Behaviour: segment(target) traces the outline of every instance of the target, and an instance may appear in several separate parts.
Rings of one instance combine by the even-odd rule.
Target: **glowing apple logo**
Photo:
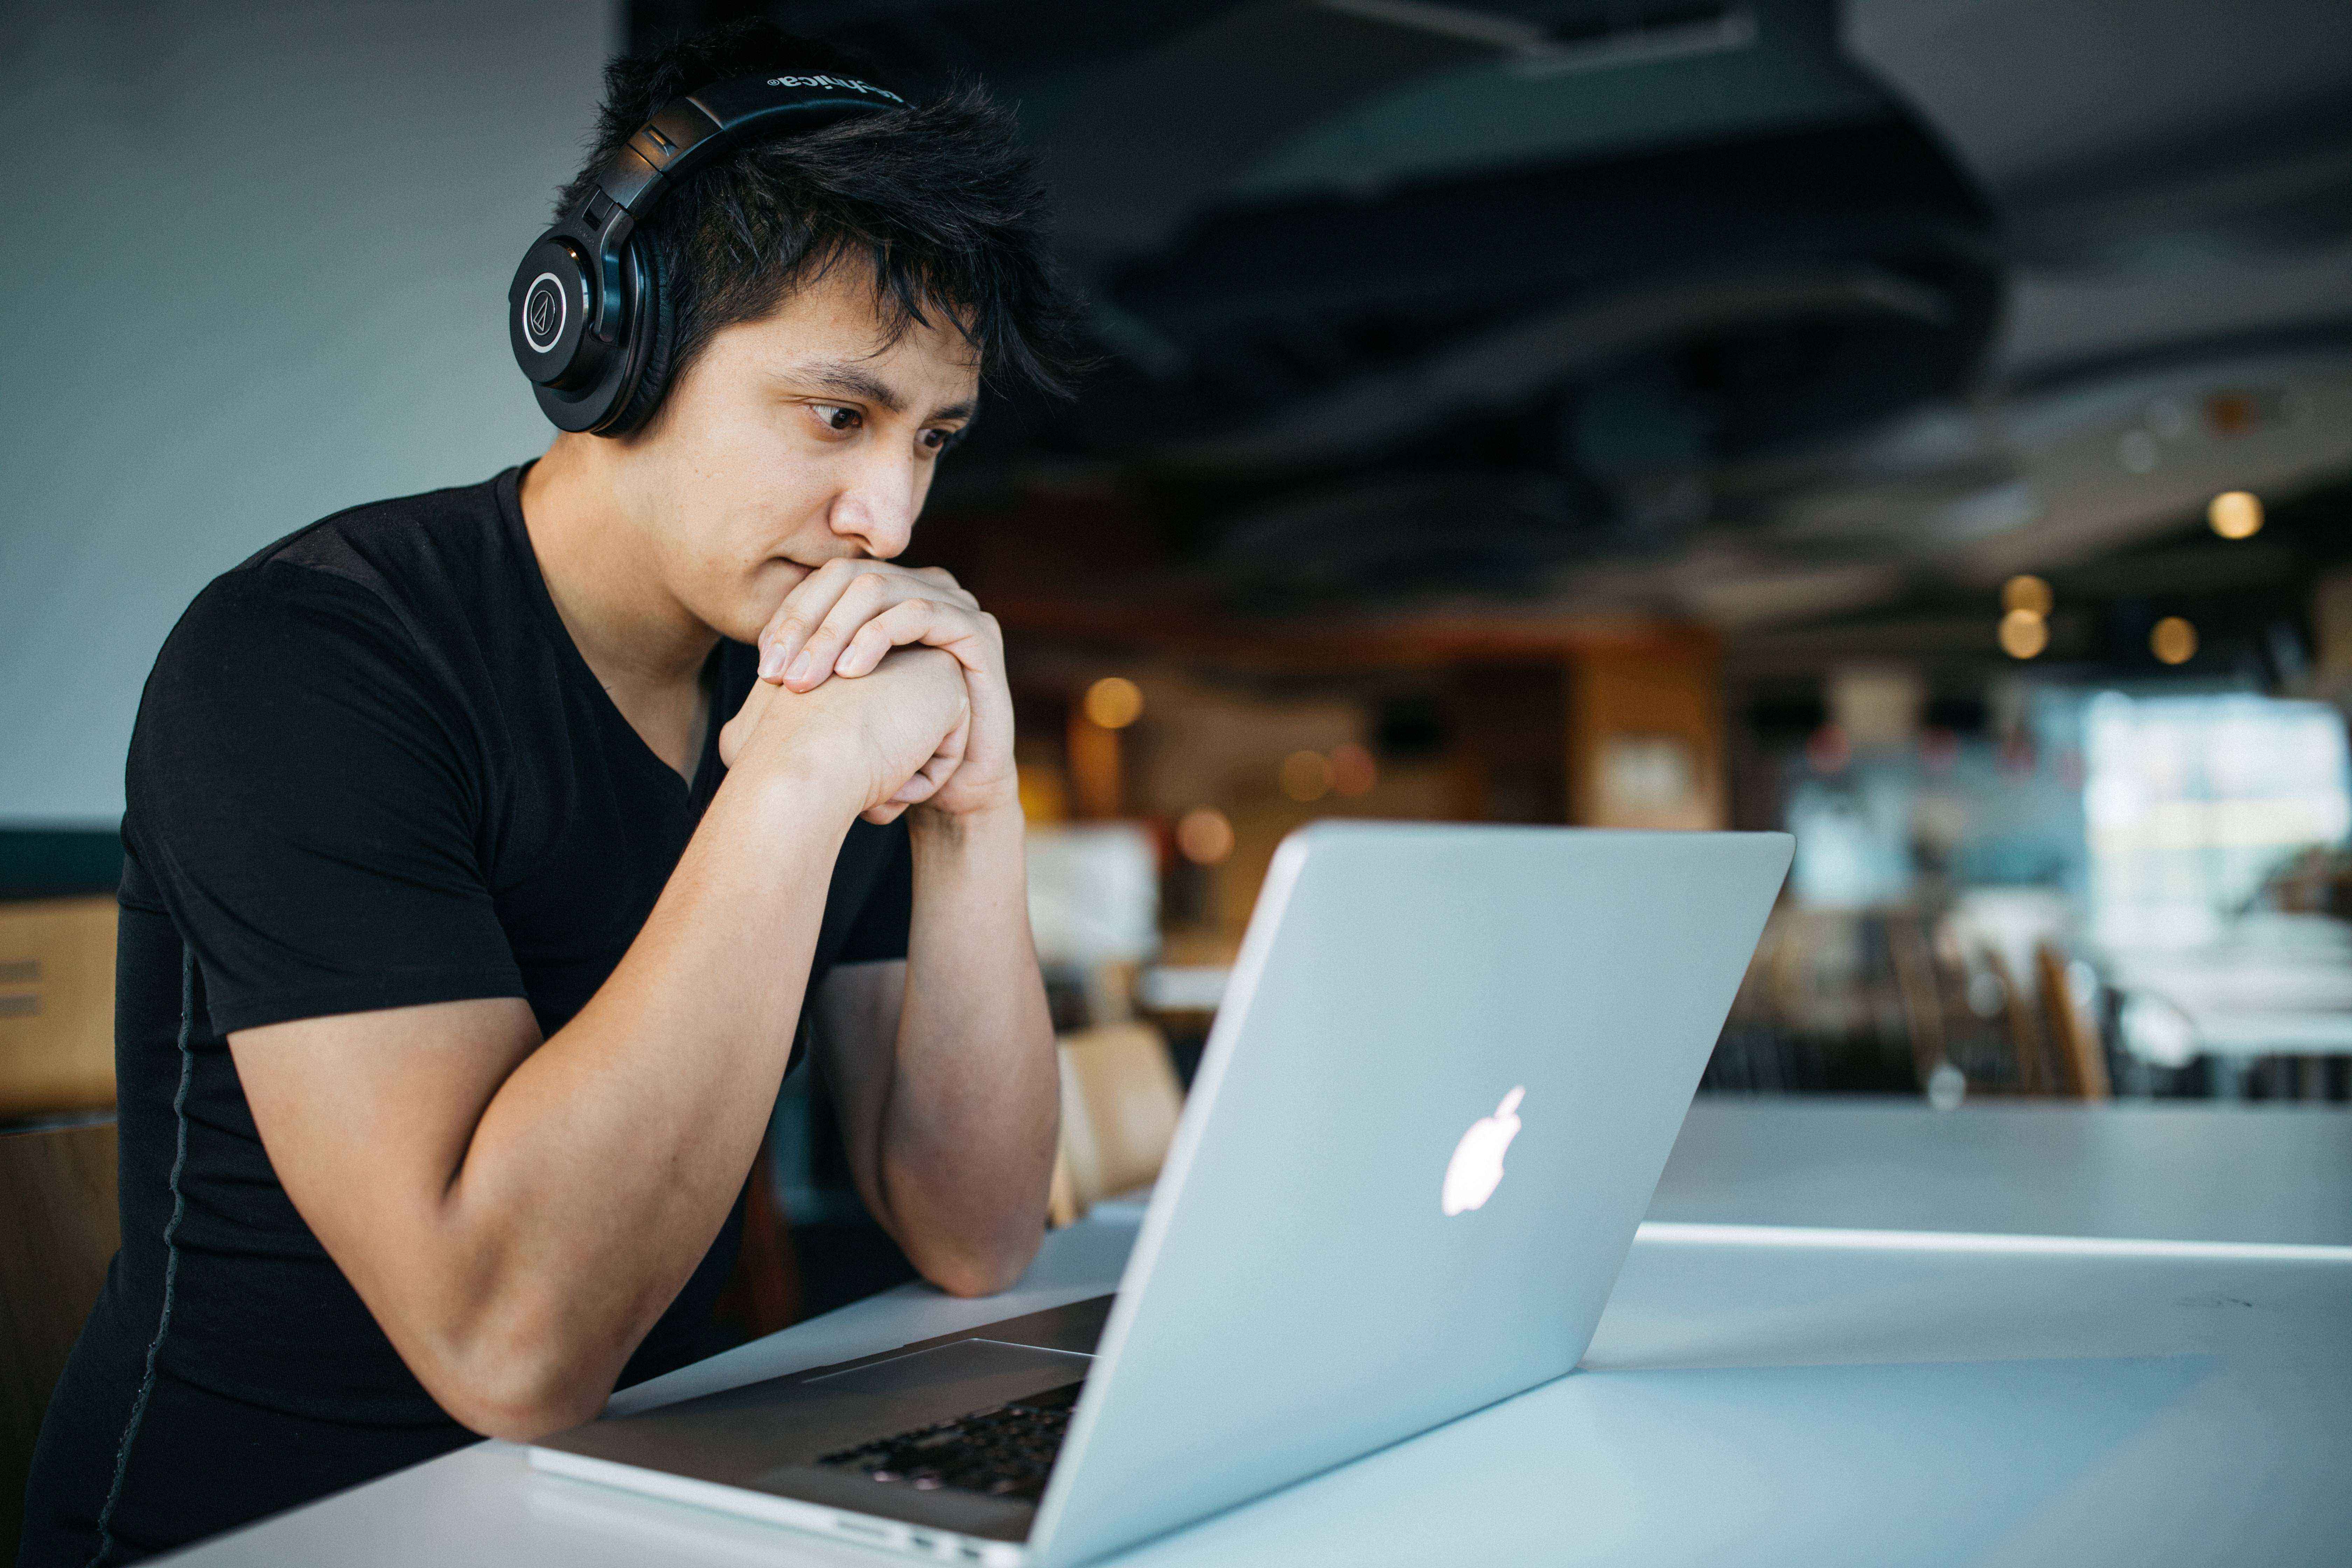
[[[1524,1086],[1514,1088],[1505,1096],[1493,1115],[1478,1119],[1461,1138],[1448,1163],[1442,1187],[1441,1205],[1444,1214],[1449,1216],[1481,1207],[1493,1194],[1505,1175],[1504,1154],[1523,1124],[1517,1112],[1524,1095]]]

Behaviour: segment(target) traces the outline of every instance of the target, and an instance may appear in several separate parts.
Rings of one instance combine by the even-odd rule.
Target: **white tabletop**
[[[2041,1173],[2074,1171],[2077,1194],[2045,1212],[2076,1219],[2083,1243],[1988,1243],[1971,1231],[1843,1239],[1738,1227],[1763,1211],[1808,1226],[1907,1223],[1899,1200],[1866,1207],[1887,1107],[1699,1106],[1659,1201],[1670,1217],[1637,1241],[1581,1373],[1136,1551],[1134,1564],[1530,1563],[2335,1563],[2352,1558],[2352,1254],[2333,1247],[2337,1232],[2284,1235],[2293,1209],[2258,1210],[2234,1237],[2222,1202],[2205,1205],[2185,1246],[2121,1239],[2098,1218],[2150,1215],[2142,1200],[2101,1209],[2093,1169],[2133,1188],[2161,1164],[2219,1167],[2238,1158],[2239,1110],[2142,1135],[1954,1112],[1919,1123],[1920,1213],[1973,1201],[1996,1223],[2034,1216],[1969,1177],[1959,1150],[2038,1148]],[[518,1447],[486,1442],[193,1550],[187,1563],[665,1565],[878,1562],[870,1552],[530,1472]],[[862,1353],[1098,1292],[1114,1283],[1132,1226],[1104,1217],[1057,1234],[1013,1295],[963,1302],[912,1287],[842,1310],[622,1395],[626,1409]],[[1702,1194],[1748,1160],[1772,1192],[1745,1211],[1708,1205]],[[2352,1184],[2352,1161],[2321,1173],[2340,1196]],[[2342,1148],[2305,1129],[2311,1149]]]
[[[2352,1245],[2352,1116],[2340,1107],[2284,1104],[1974,1102],[1952,1112],[1937,1112],[1916,1099],[1704,1097],[1693,1105],[1648,1215],[1651,1219],[2119,1237]]]

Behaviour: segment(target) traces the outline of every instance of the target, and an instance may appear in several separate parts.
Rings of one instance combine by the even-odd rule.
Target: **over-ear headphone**
[[[513,352],[547,416],[562,430],[618,437],[643,425],[659,403],[668,377],[672,322],[657,250],[635,232],[668,188],[718,154],[744,142],[806,132],[861,113],[905,106],[899,96],[862,80],[810,73],[742,79],[717,84],[667,104],[597,173],[587,189],[527,251],[509,288],[509,336]]]

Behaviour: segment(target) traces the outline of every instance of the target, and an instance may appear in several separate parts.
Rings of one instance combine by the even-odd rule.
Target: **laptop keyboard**
[[[1039,1502],[1084,1384],[1075,1382],[1033,1396],[823,1456],[818,1464],[860,1471],[876,1482],[928,1490],[946,1489]]]

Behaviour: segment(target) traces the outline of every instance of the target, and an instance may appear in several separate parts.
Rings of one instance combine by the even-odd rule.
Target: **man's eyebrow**
[[[904,413],[906,403],[903,395],[872,373],[850,363],[824,362],[794,368],[791,378],[810,383],[837,393],[867,400],[894,414]],[[932,418],[960,420],[968,423],[976,418],[976,405],[973,399],[964,399],[936,411]]]
[[[851,364],[835,362],[822,362],[795,367],[790,374],[791,378],[876,404],[894,414],[903,412],[905,400],[896,390],[869,372]]]

